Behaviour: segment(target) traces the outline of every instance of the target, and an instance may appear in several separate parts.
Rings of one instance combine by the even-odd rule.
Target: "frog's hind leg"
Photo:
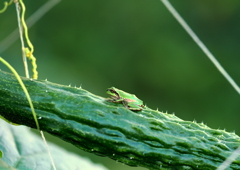
[[[134,111],[141,111],[143,107],[142,106],[141,104],[140,106],[132,103],[130,103],[124,100],[123,102],[122,100],[123,105],[128,109]]]

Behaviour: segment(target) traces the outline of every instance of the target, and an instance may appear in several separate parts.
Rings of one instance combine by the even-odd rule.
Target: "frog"
[[[143,101],[138,98],[133,94],[128,93],[118,89],[114,87],[113,87],[106,89],[106,93],[109,94],[111,98],[109,100],[110,102],[117,103],[121,103],[128,109],[134,111],[140,111],[144,108]]]

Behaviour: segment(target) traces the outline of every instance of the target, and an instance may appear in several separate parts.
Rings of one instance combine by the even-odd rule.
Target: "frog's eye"
[[[116,93],[116,91],[112,89],[110,89],[108,90],[112,93]]]
[[[119,94],[115,91],[117,90],[111,89],[109,91],[117,96],[119,96]]]

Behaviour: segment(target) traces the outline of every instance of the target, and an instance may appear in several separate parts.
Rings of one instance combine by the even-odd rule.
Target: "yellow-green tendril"
[[[28,35],[28,30],[27,26],[25,22],[25,13],[26,9],[24,4],[22,0],[19,0],[19,2],[22,8],[21,20],[23,28],[24,28],[24,32],[26,41],[29,47],[30,48],[24,48],[26,57],[32,61],[32,65],[33,69],[32,68],[33,73],[33,77],[31,78],[36,79],[38,78],[38,74],[37,69],[36,59],[33,55],[34,49],[34,47],[31,42]]]
[[[28,29],[26,24],[25,21],[24,16],[25,18],[25,13],[26,9],[24,3],[23,4],[22,0],[19,0],[20,6],[21,4],[22,10],[21,20],[24,30],[24,32],[27,43],[30,48],[31,53],[35,52],[34,51],[34,48],[29,38],[28,33]]]
[[[32,75],[33,79],[37,79],[38,78],[38,74],[37,69],[36,59],[33,55],[31,51],[27,48],[25,48],[25,52],[26,56],[27,57],[32,61],[32,65],[33,69],[32,68],[33,73],[33,77]]]
[[[2,8],[0,11],[0,13],[6,12],[4,11],[6,10],[8,6],[12,4],[13,0],[8,1],[10,2],[5,1],[4,4],[3,10]]]
[[[20,77],[14,68],[6,61],[1,57],[0,56],[0,61],[10,69],[15,76],[23,90],[27,98],[29,104],[32,111],[33,116],[38,130],[40,130],[39,124],[37,118],[32,102],[32,101],[28,92],[25,86]]]

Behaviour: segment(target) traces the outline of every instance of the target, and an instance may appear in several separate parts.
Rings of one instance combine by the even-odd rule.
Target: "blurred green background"
[[[240,132],[240,104],[239,95],[224,78],[167,10],[159,0],[108,0],[68,1],[64,0],[59,3],[36,23],[29,31],[30,38],[35,47],[35,55],[37,59],[39,79],[47,79],[52,82],[66,85],[79,86],[97,95],[106,97],[105,90],[109,87],[114,86],[125,91],[136,94],[150,108],[170,113],[174,113],[183,120],[203,122],[212,128],[225,129],[230,132],[235,131],[239,136]],[[240,1],[234,0],[211,1],[207,0],[172,0],[171,2],[182,16],[237,83],[240,84],[240,58],[239,54],[240,40]],[[49,140],[63,146],[68,150],[89,158],[94,162],[103,164],[110,169],[119,170],[142,170],[146,168],[128,167],[112,160],[81,151],[73,146],[53,137],[47,136]],[[0,15],[0,42],[14,30],[17,26],[15,7],[11,5],[6,12]],[[0,55],[16,68],[19,73],[24,76],[19,39],[8,49],[0,53]],[[30,1],[25,1],[27,11],[26,16],[28,17],[47,1],[46,0]],[[8,71],[5,66],[1,65],[0,69]]]

